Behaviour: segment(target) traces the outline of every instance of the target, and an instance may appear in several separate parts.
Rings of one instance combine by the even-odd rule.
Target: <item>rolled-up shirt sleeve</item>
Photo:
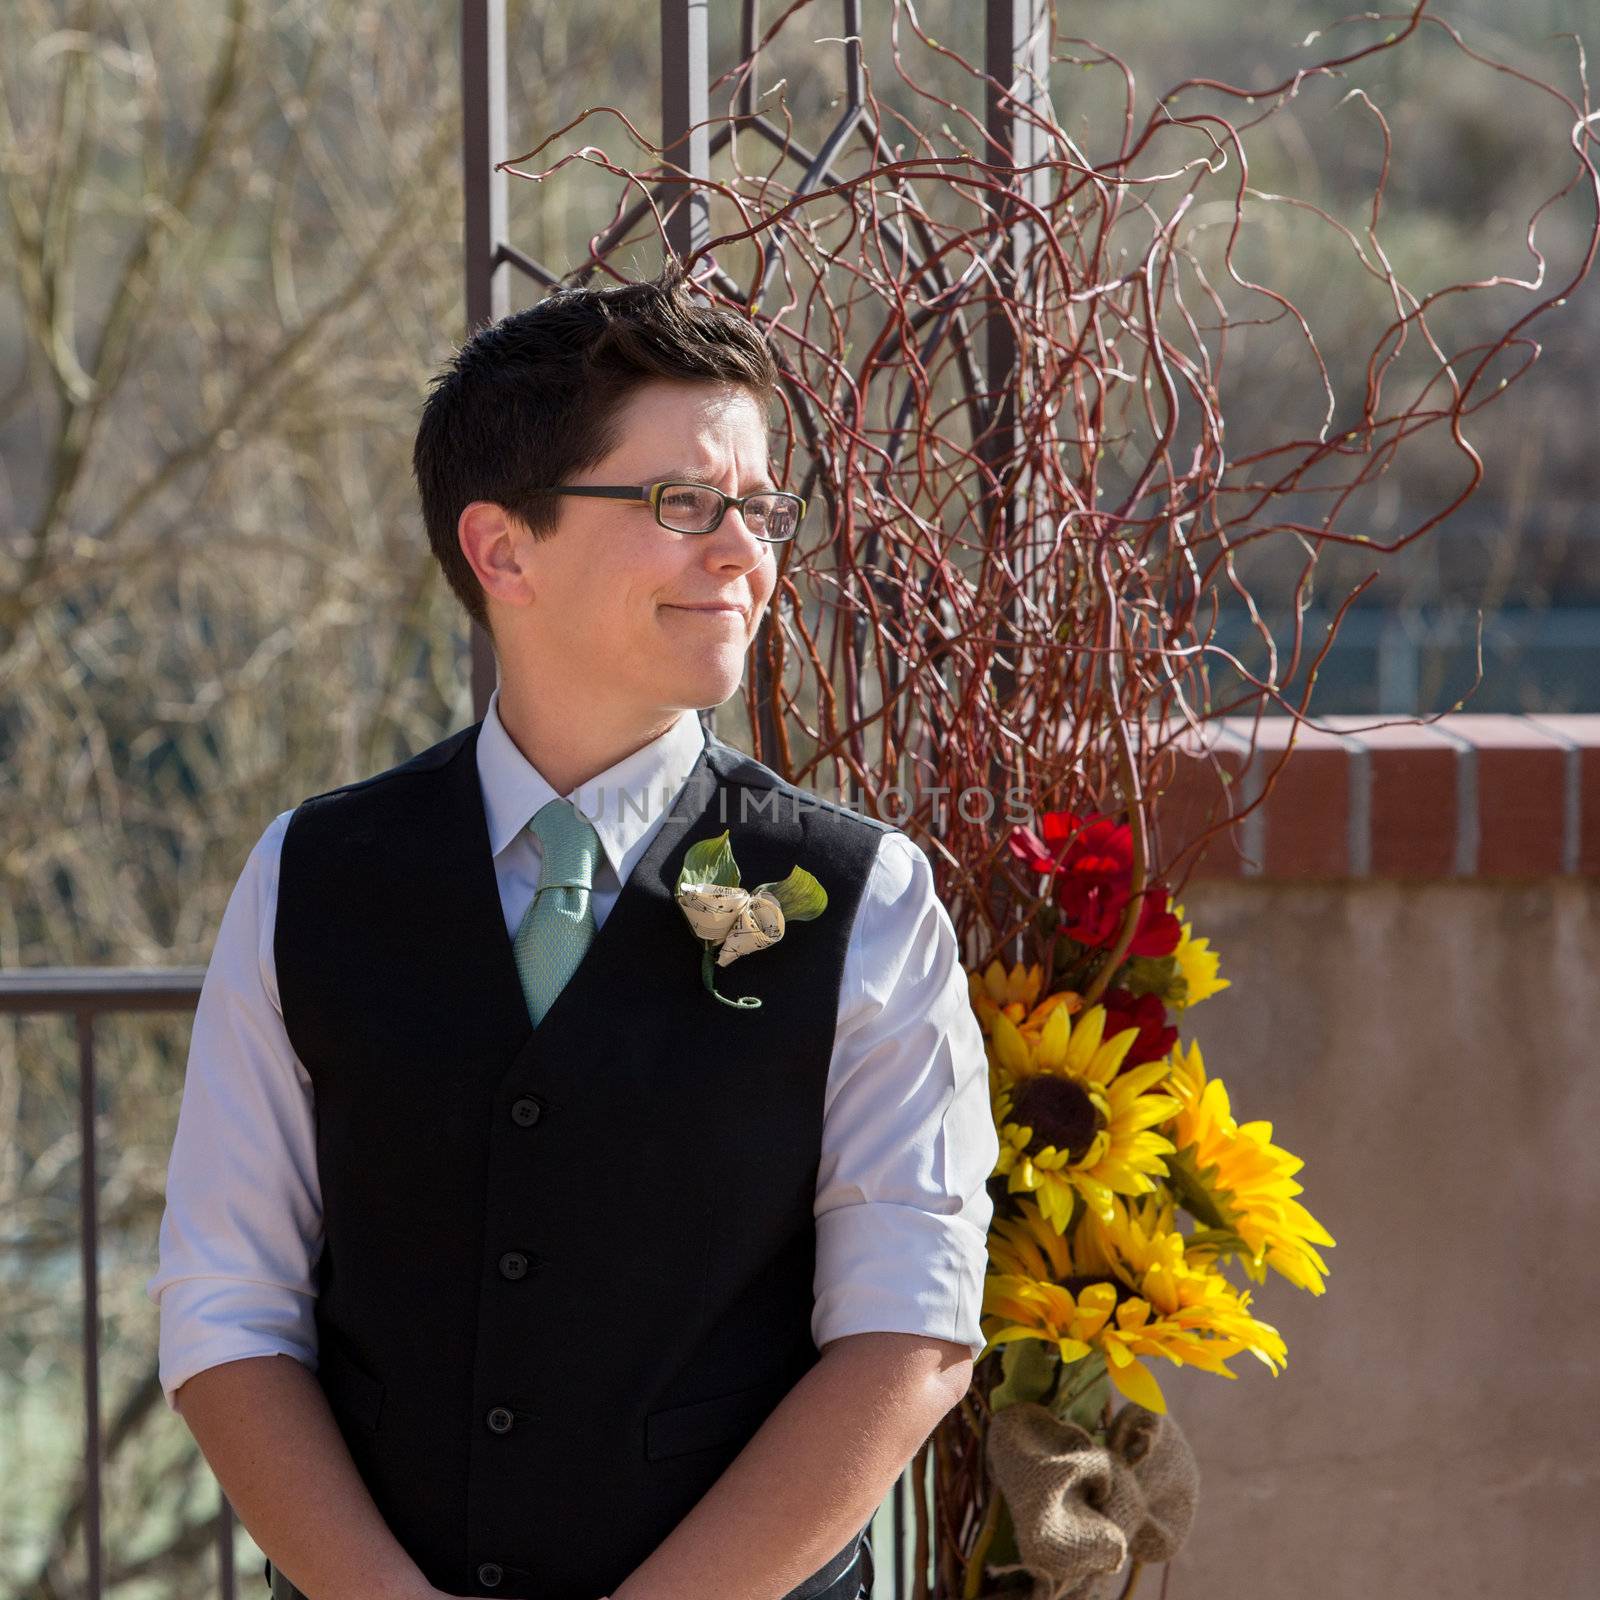
[[[816,1254],[812,1332],[817,1348],[840,1336],[874,1330],[919,1333],[968,1345],[975,1360],[985,1344],[979,1326],[992,1204],[986,1185],[1000,1151],[989,1099],[985,1048],[951,919],[935,894],[931,864],[916,841],[897,829],[883,834],[847,949],[834,1052],[828,1080],[815,1206]]]
[[[255,845],[226,905],[196,1005],[178,1119],[167,1170],[165,1205],[159,1229],[158,1268],[144,1292],[159,1308],[158,1375],[169,1409],[182,1382],[205,1368],[244,1357],[287,1354],[317,1369],[313,1271],[324,1238],[316,1162],[311,1081],[288,1040],[280,1010],[272,955],[278,860],[289,811],[278,814]]]

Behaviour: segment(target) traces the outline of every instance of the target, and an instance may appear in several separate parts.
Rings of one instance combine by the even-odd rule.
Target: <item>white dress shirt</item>
[[[828,1078],[815,1204],[814,1343],[872,1329],[917,1333],[983,1348],[979,1324],[992,1203],[985,1185],[998,1156],[984,1046],[950,916],[935,896],[927,855],[897,829],[883,834],[849,939]],[[198,1370],[240,1358],[282,1353],[317,1367],[314,1269],[323,1241],[311,1079],[289,1043],[281,1013],[273,951],[280,849],[292,808],[276,815],[252,850],[225,909],[196,1007],[159,1235],[159,1264],[145,1291],[159,1307],[159,1377],[170,1409],[176,1389]],[[604,850],[590,897],[597,926],[603,923],[704,748],[699,714],[689,708],[665,733],[566,795],[594,824]],[[506,930],[513,937],[539,883],[540,845],[525,823],[556,793],[510,738],[498,716],[498,685],[490,696],[475,752]]]

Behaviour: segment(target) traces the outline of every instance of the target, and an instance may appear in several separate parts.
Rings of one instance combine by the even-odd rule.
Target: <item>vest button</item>
[[[514,1280],[523,1277],[528,1269],[528,1257],[521,1252],[511,1251],[503,1254],[499,1260],[499,1268],[503,1277]]]
[[[506,1433],[512,1428],[514,1420],[513,1413],[505,1407],[495,1407],[487,1413],[486,1421],[489,1428],[496,1433]]]
[[[540,1102],[533,1097],[525,1096],[516,1100],[513,1104],[511,1110],[513,1120],[520,1126],[530,1126],[538,1120],[541,1110]]]
[[[503,1574],[501,1566],[492,1562],[486,1562],[479,1566],[477,1574],[479,1583],[485,1587],[492,1588],[498,1586],[502,1579]]]

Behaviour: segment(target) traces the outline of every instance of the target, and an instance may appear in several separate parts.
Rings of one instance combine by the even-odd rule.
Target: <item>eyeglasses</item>
[[[808,503],[803,497],[788,491],[764,491],[741,497],[730,496],[710,485],[684,481],[664,481],[641,487],[634,485],[556,485],[548,492],[648,501],[657,523],[669,530],[692,534],[704,534],[716,531],[729,507],[738,507],[754,535],[773,543],[792,539]]]

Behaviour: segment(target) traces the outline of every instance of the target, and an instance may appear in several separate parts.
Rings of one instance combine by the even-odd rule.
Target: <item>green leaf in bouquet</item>
[[[1010,1340],[1002,1346],[1002,1379],[989,1394],[989,1402],[991,1413],[1011,1404],[1026,1401],[1044,1403],[1046,1396],[1055,1386],[1061,1364],[1058,1353],[1044,1339],[1028,1337]]]
[[[827,895],[821,884],[811,873],[796,865],[783,881],[758,885],[758,890],[766,890],[777,900],[783,912],[786,922],[810,920],[819,916],[827,905]]]
[[[1177,1204],[1205,1228],[1231,1231],[1229,1220],[1221,1210],[1196,1162],[1198,1147],[1193,1142],[1162,1158],[1167,1170],[1165,1181]],[[1217,1169],[1213,1167],[1206,1170],[1215,1178]]]
[[[1063,973],[1085,964],[1089,948],[1069,936],[1059,936],[1055,946],[1055,968],[1058,976]]]
[[[1118,979],[1119,985],[1136,996],[1154,994],[1170,1004],[1182,999],[1187,987],[1186,981],[1178,969],[1176,957],[1170,955],[1158,958],[1136,956],[1128,959],[1123,966]]]
[[[1106,1403],[1110,1396],[1111,1382],[1105,1356],[1096,1349],[1091,1354],[1062,1365],[1060,1378],[1049,1404],[1059,1417],[1079,1425],[1097,1437],[1101,1436],[1101,1421]]]

